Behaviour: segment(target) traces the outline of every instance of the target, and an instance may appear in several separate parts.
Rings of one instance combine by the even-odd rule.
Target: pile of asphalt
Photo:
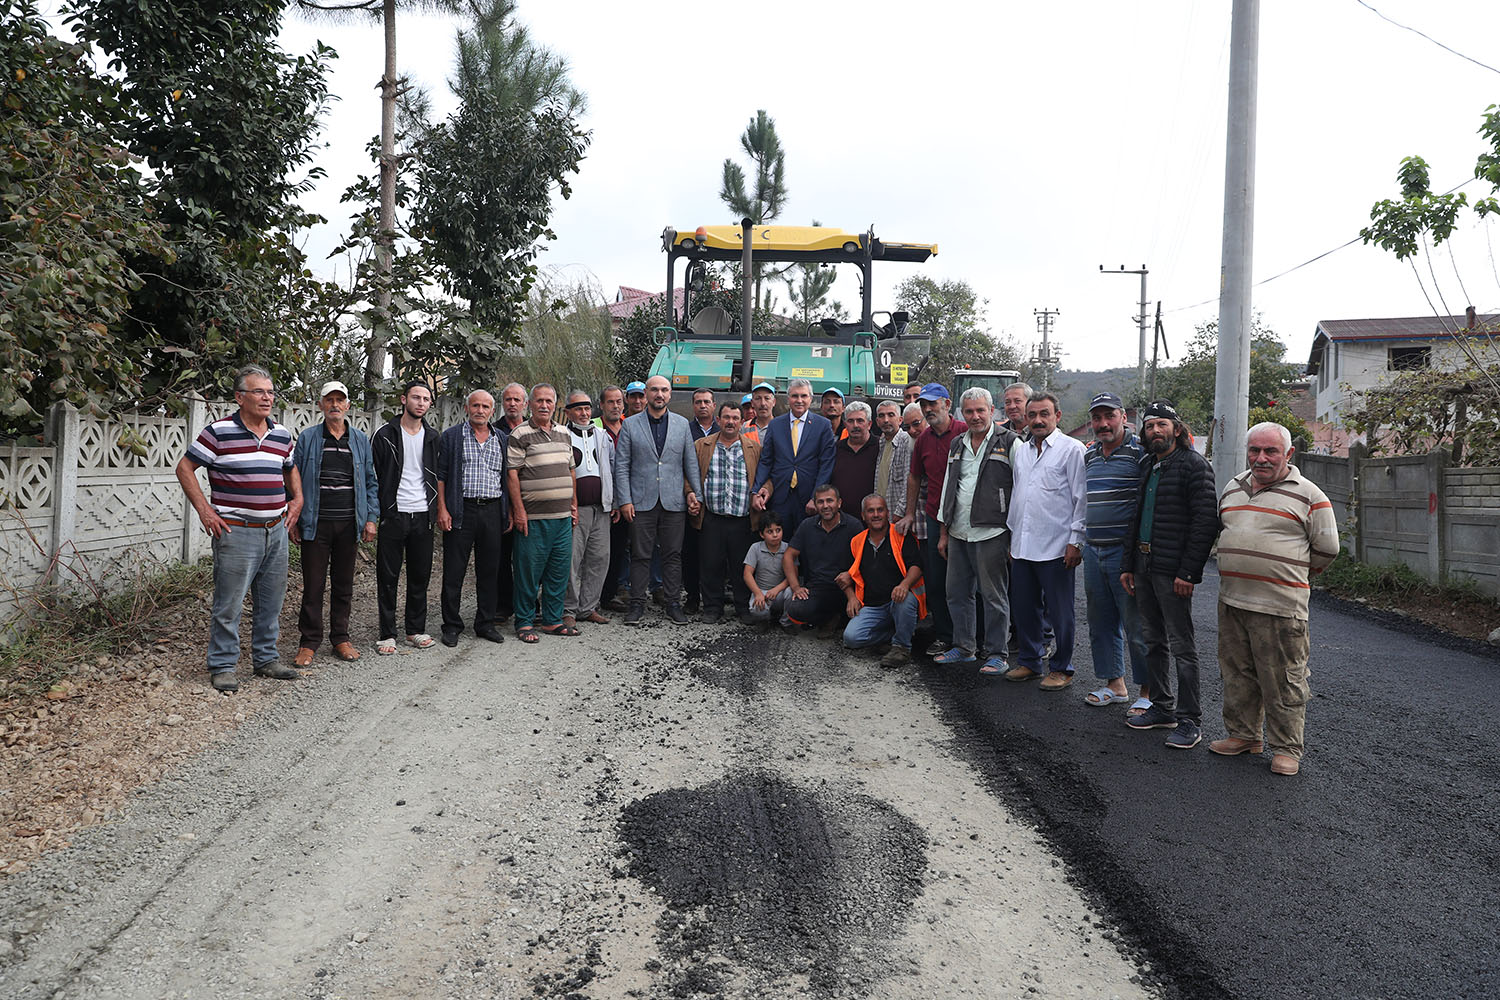
[[[878,957],[883,945],[896,936],[922,886],[926,867],[926,836],[916,824],[882,801],[825,784],[809,788],[767,771],[740,771],[696,788],[673,788],[627,804],[618,827],[631,874],[653,889],[669,907],[658,925],[662,952],[685,960],[670,990],[677,995],[720,994],[730,985],[731,967],[718,958],[774,976],[804,976],[818,996],[839,996],[862,990],[885,974]]]

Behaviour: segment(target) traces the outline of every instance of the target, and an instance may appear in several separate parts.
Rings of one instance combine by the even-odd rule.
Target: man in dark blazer
[[[652,376],[645,385],[646,409],[625,419],[617,442],[614,471],[614,498],[623,519],[632,525],[631,601],[624,624],[639,624],[644,615],[653,550],[660,547],[663,583],[667,595],[666,616],[676,624],[686,624],[688,620],[679,603],[682,586],[682,546],[686,515],[699,512],[697,492],[701,479],[687,419],[667,409],[672,387],[664,376]]]
[[[823,416],[809,412],[812,399],[812,386],[808,380],[798,378],[788,384],[789,413],[773,418],[763,435],[761,458],[757,468],[752,503],[755,510],[769,509],[779,513],[788,534],[792,534],[803,519],[813,512],[813,492],[816,487],[830,482],[833,472],[836,442],[831,423]]]

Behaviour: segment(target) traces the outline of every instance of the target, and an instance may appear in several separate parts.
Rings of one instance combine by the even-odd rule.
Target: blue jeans
[[[844,645],[849,648],[860,648],[891,641],[897,646],[910,649],[919,611],[917,598],[909,594],[900,604],[892,601],[880,607],[864,606],[845,628],[843,638]]]
[[[1074,598],[1074,571],[1065,567],[1063,557],[1044,561],[1014,559],[1011,563],[1011,610],[1019,645],[1017,664],[1041,672],[1045,648],[1044,632],[1047,624],[1051,624],[1057,645],[1046,671],[1073,673],[1072,655],[1075,637]]]
[[[214,591],[207,656],[207,668],[211,674],[235,669],[240,653],[239,628],[245,596],[251,594],[253,610],[252,635],[252,665],[258,667],[268,666],[278,660],[279,617],[285,596],[288,571],[288,532],[284,522],[269,528],[231,527],[213,543]]]
[[[1136,599],[1125,593],[1120,581],[1124,545],[1101,547],[1086,543],[1083,550],[1084,585],[1087,603],[1087,617],[1094,670],[1097,678],[1104,681],[1123,677],[1125,652],[1128,646],[1132,681],[1138,685],[1150,682],[1146,661],[1146,647],[1141,631]]]

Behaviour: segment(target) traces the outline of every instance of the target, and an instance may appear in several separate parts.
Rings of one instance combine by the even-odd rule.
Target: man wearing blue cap
[[[812,385],[807,379],[797,378],[788,384],[789,413],[772,419],[762,437],[762,455],[756,471],[753,506],[757,510],[770,509],[779,514],[787,531],[794,534],[796,528],[813,509],[814,488],[830,483],[833,471],[836,439],[829,421],[820,415],[809,412],[812,400]]]
[[[751,405],[744,412],[744,421],[741,432],[742,438],[763,444],[766,431],[773,415],[776,397],[776,387],[768,382],[762,381],[754,386],[743,402],[747,402]]]
[[[842,415],[845,408],[845,397],[841,390],[835,387],[830,387],[824,391],[821,401],[821,414],[830,422],[836,442],[847,437],[847,432],[843,426]]]

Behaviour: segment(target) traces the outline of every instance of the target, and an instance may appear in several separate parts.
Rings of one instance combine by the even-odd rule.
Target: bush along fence
[[[1474,468],[1451,466],[1449,452],[1441,447],[1425,455],[1371,458],[1363,445],[1352,445],[1348,458],[1297,454],[1293,462],[1326,492],[1344,529],[1345,552],[1359,561],[1376,565],[1405,565],[1433,584],[1470,582],[1486,595],[1500,599],[1500,467]]]
[[[43,445],[0,441],[0,628],[9,631],[37,604],[33,596],[46,587],[102,591],[180,561],[193,562],[209,554],[210,541],[177,482],[174,468],[204,425],[234,411],[233,401],[210,402],[194,397],[185,418],[162,415],[119,415],[103,420],[83,414],[67,403],[57,403],[49,410]],[[315,404],[291,404],[277,408],[271,418],[297,433],[323,419]],[[439,428],[457,421],[462,402],[441,397],[427,419]],[[349,411],[348,422],[369,434],[387,418],[380,410],[355,410]],[[207,492],[206,477],[199,471],[200,482]]]

